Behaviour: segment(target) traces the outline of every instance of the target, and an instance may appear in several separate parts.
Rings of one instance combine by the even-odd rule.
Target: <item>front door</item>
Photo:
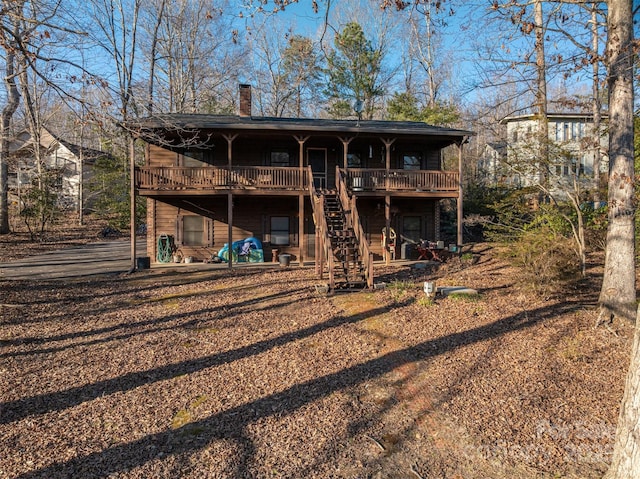
[[[307,148],[307,164],[311,166],[314,183],[315,188],[326,188],[327,180],[327,150],[323,148]]]

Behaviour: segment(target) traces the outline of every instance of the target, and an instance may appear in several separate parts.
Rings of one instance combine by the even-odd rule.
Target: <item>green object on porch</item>
[[[156,258],[158,262],[163,263],[168,263],[172,261],[172,257],[174,249],[174,241],[172,236],[166,234],[162,234],[158,237],[157,248],[157,254]]]

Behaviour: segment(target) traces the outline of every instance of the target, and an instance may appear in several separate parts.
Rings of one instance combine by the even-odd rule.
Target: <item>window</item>
[[[183,162],[182,166],[187,167],[201,167],[206,164],[213,164],[213,150],[194,149],[186,149],[183,153]]]
[[[347,166],[350,168],[361,168],[362,166],[362,162],[360,153],[347,153]]]
[[[422,165],[422,154],[415,152],[412,152],[404,154],[403,159],[403,168],[407,170],[420,170]]]
[[[276,167],[289,167],[291,158],[288,150],[278,149],[270,151],[270,165]]]
[[[290,219],[289,217],[281,216],[275,216],[271,218],[271,232],[270,236],[272,245],[277,245],[284,246],[289,245]]]
[[[512,138],[513,142],[517,142],[518,140],[518,131],[516,130],[514,130],[512,134]]]
[[[204,225],[204,218],[200,216],[184,216],[182,219],[182,244],[186,246],[205,246],[204,234],[205,230]]]
[[[403,219],[403,234],[405,238],[418,242],[421,238],[422,232],[421,216],[404,216]]]

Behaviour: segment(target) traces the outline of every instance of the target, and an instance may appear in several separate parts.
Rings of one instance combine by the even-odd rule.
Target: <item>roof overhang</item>
[[[297,119],[286,118],[229,116],[194,114],[167,114],[145,118],[129,124],[136,136],[150,143],[164,143],[168,140],[175,144],[176,140],[210,136],[216,134],[249,133],[256,136],[279,134],[325,136],[335,136],[400,137],[429,139],[450,144],[462,142],[474,133],[470,131],[435,126],[420,122],[365,120]]]

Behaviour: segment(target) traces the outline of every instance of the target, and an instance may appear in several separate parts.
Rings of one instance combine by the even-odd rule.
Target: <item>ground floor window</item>
[[[178,235],[181,239],[181,244],[185,246],[203,246],[206,244],[205,233],[205,220],[202,216],[191,215],[187,216],[182,216],[179,228],[180,228],[179,235]]]
[[[271,244],[274,245],[284,246],[289,245],[290,241],[289,239],[290,229],[290,218],[285,216],[273,216],[270,220],[270,230]]]
[[[422,222],[420,216],[404,216],[403,219],[403,236],[407,239],[416,242],[420,241],[422,233]]]

